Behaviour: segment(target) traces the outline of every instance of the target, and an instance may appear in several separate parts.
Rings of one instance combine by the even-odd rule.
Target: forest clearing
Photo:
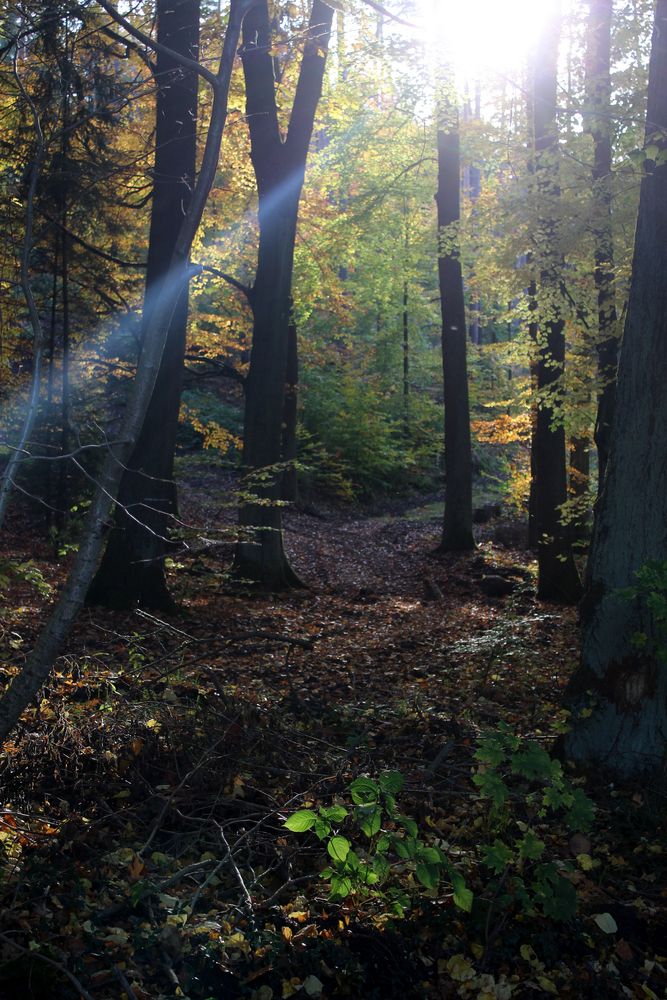
[[[0,738],[0,1000],[167,1000],[432,997],[495,1000],[540,996],[667,999],[667,0],[469,0],[295,0],[6,0],[0,6]]]

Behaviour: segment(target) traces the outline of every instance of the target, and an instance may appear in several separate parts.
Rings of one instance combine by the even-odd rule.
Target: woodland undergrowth
[[[530,554],[503,548],[485,525],[477,552],[467,557],[433,557],[439,523],[422,517],[363,517],[328,509],[319,516],[288,513],[286,538],[293,561],[312,588],[283,598],[232,595],[225,590],[219,552],[174,560],[170,581],[181,610],[171,617],[86,610],[52,679],[5,748],[2,766],[0,997],[162,998],[453,997],[663,997],[667,986],[667,909],[664,798],[659,789],[613,787],[602,776],[577,774],[547,755],[567,721],[559,700],[579,651],[574,612],[536,602]],[[62,569],[17,522],[5,556],[18,565],[30,558],[46,587],[22,575],[6,578],[2,628],[2,681],[20,666]],[[489,596],[488,578],[507,582],[504,596]],[[382,808],[376,823],[373,782]],[[573,801],[589,806],[570,816]]]

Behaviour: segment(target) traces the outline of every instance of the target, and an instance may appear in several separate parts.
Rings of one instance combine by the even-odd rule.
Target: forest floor
[[[535,602],[531,554],[503,546],[512,526],[482,525],[476,553],[438,557],[439,505],[424,501],[391,505],[374,516],[334,507],[286,514],[286,549],[308,588],[283,596],[231,595],[221,573],[229,548],[213,543],[175,558],[170,580],[180,610],[169,617],[86,609],[40,702],[26,712],[0,763],[0,849],[2,856],[0,935],[0,998],[153,998],[422,997],[500,998],[537,996],[659,998],[667,996],[667,861],[665,797],[658,788],[616,787],[600,777],[564,772],[543,753],[567,723],[560,699],[579,652],[575,611]],[[6,681],[21,664],[44,618],[49,599],[21,575],[6,582],[0,651],[0,681]],[[32,559],[48,585],[59,584],[65,570],[17,513],[4,552],[16,564]],[[203,524],[224,505],[225,489],[212,470],[185,496],[183,519]],[[592,826],[585,830],[582,791],[595,802]]]

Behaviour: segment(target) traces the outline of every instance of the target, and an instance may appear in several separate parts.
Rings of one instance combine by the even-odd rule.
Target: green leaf
[[[581,789],[575,788],[572,794],[572,803],[566,817],[566,821],[570,829],[585,831],[589,829],[594,819],[595,806],[588,796]]]
[[[333,875],[331,879],[331,896],[335,899],[342,899],[347,897],[352,891],[352,882],[350,878],[346,876]]]
[[[350,790],[352,799],[355,804],[360,805],[377,802],[380,796],[380,789],[377,783],[371,779],[366,777],[359,777],[350,784]]]
[[[298,833],[305,832],[312,828],[315,824],[317,820],[317,816],[314,811],[305,808],[294,813],[284,822],[283,826],[292,832]]]
[[[442,861],[442,857],[441,853],[438,849],[430,847],[422,847],[417,852],[417,857],[420,862],[432,864],[438,864]]]
[[[474,897],[471,889],[468,889],[464,884],[454,888],[454,905],[466,913],[470,913],[472,910],[472,905]]]
[[[513,852],[509,849],[505,843],[496,838],[493,845],[486,847],[484,857],[484,864],[496,874],[499,875],[503,873],[508,865],[512,863],[513,859]]]
[[[497,808],[503,805],[510,795],[507,786],[499,775],[494,771],[483,771],[482,773],[478,773],[473,776],[473,782],[479,789],[482,796],[490,799]]]
[[[378,779],[378,783],[383,792],[391,795],[395,795],[401,791],[404,785],[404,777],[399,771],[388,771],[382,773]]]
[[[548,753],[543,748],[536,744],[531,744],[523,750],[513,755],[511,762],[511,767],[514,772],[523,776],[530,780],[542,779],[546,781],[551,777],[551,769],[552,761]]]
[[[348,815],[347,809],[340,805],[334,805],[334,806],[320,809],[320,814],[323,819],[336,824],[343,822]]]
[[[314,825],[314,832],[319,839],[322,840],[326,838],[331,832],[331,824],[320,817],[318,817]]]
[[[415,871],[416,878],[428,889],[437,889],[440,881],[440,871],[438,865],[426,864],[418,864]]]
[[[545,843],[537,837],[533,830],[528,829],[517,845],[519,851],[520,857],[526,860],[536,860],[540,858],[545,849]]]
[[[344,862],[349,854],[351,846],[350,842],[345,837],[337,836],[331,839],[327,845],[327,852],[335,861]]]
[[[378,833],[381,827],[382,809],[377,805],[372,804],[358,806],[356,812],[357,820],[360,828],[369,838]]]
[[[416,822],[410,817],[403,815],[399,815],[395,818],[396,822],[404,828],[410,837],[416,838],[418,834],[418,827]]]

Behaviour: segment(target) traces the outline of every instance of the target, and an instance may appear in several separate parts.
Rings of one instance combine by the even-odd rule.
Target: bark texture
[[[619,589],[633,586],[636,571],[651,560],[667,561],[667,394],[664,387],[667,368],[667,287],[664,252],[667,245],[667,164],[649,162],[642,182],[630,293],[619,364],[616,403],[606,481],[596,512],[585,599],[582,608],[583,638],[581,667],[572,680],[568,700],[573,712],[573,730],[565,737],[565,750],[570,759],[601,764],[624,777],[648,771],[663,765],[667,746],[667,665],[657,656],[655,624],[645,599],[629,600],[619,595]],[[667,0],[658,0],[650,63],[646,142],[667,150]],[[648,639],[642,650],[638,650],[632,638],[642,632]]]
[[[619,344],[615,290],[614,249],[612,226],[612,135],[610,57],[613,0],[590,0],[587,63],[587,101],[590,113],[589,128],[594,143],[593,182],[594,207],[593,230],[595,242],[595,281],[597,292],[598,318],[597,361],[599,386],[595,438],[598,454],[598,489],[603,487],[609,452],[611,428],[615,403],[616,374]]]
[[[292,273],[299,203],[317,106],[320,98],[334,10],[319,0],[313,1],[293,106],[286,138],[281,137],[276,101],[271,24],[267,0],[259,0],[244,22],[242,56],[246,88],[246,106],[251,142],[251,156],[256,178],[259,202],[259,245],[256,277],[250,296],[253,318],[253,339],[246,389],[244,432],[244,497],[239,513],[241,536],[236,548],[234,572],[237,579],[275,591],[301,584],[291,567],[284,551],[280,502],[284,471],[283,424],[285,413],[285,386],[289,378]]]
[[[541,599],[572,603],[580,597],[580,583],[566,530],[561,521],[561,508],[567,498],[567,471],[564,427],[558,421],[565,363],[565,323],[561,308],[561,286],[564,263],[558,240],[558,217],[560,194],[558,179],[557,59],[560,31],[560,11],[555,4],[545,23],[533,67],[533,107],[535,150],[534,165],[538,202],[538,221],[535,256],[535,263],[540,272],[537,295],[539,328],[536,372],[539,401],[534,438],[535,524],[538,540],[538,595]]]
[[[103,558],[88,595],[88,603],[127,609],[138,605],[166,611],[172,604],[165,580],[164,564],[169,529],[176,511],[176,489],[173,479],[173,463],[179,412],[188,315],[188,294],[186,285],[175,308],[156,383],[141,432],[121,484],[114,523]],[[193,69],[182,67],[173,57],[158,49],[156,76],[157,90],[154,177],[145,295],[144,330],[153,308],[155,296],[168,269],[182,221],[189,204],[195,176],[198,75]],[[191,59],[197,59],[199,35],[199,0],[159,0],[157,11],[157,41],[166,47]]]
[[[467,364],[467,334],[463,282],[456,229],[460,219],[460,152],[458,116],[450,113],[448,122],[438,130],[438,190],[436,196],[438,226],[441,242],[438,258],[438,265],[442,324],[442,342],[445,424],[445,507],[441,551],[465,551],[475,548],[472,526],[472,462]]]

